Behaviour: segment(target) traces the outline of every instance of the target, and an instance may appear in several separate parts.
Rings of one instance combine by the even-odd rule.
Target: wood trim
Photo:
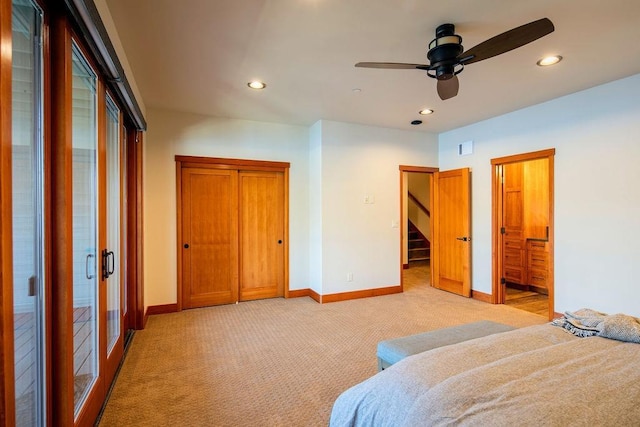
[[[264,170],[284,171],[286,169],[290,168],[290,162],[284,162],[238,159],[202,157],[175,155],[175,161],[180,163],[183,168],[190,167],[205,167],[209,165],[213,167],[225,169],[237,169]]]
[[[554,211],[555,201],[555,196],[554,192],[555,184],[554,169],[555,171],[555,149],[554,152],[548,156],[549,166],[549,219],[548,240],[547,244],[548,250],[548,275],[547,280],[549,311],[549,320],[554,320],[556,313],[555,308],[554,258],[555,260],[554,252],[555,226],[554,221],[555,215]]]
[[[183,218],[182,205],[182,165],[180,161],[176,161],[176,222],[177,238],[176,243],[177,265],[176,264],[177,272],[177,311],[183,310],[183,285],[183,252],[182,247],[184,239],[183,240],[182,222]]]
[[[135,178],[133,184],[135,189],[134,193],[134,204],[132,208],[135,212],[135,222],[131,224],[135,227],[135,239],[133,239],[135,258],[135,277],[134,320],[135,329],[139,330],[144,329],[145,324],[144,307],[144,217],[143,194],[143,155],[144,133],[138,130],[133,131],[134,145],[133,149],[134,157],[133,161]]]
[[[10,0],[0,0],[0,97],[3,107],[0,112],[0,240],[0,262],[1,274],[0,307],[1,311],[0,326],[0,426],[12,426],[16,424],[15,415],[14,341],[13,302],[13,279],[12,274],[13,266],[12,243],[12,169],[11,165],[12,151],[12,111],[11,107],[12,91],[12,54],[11,49],[12,27],[12,5]]]
[[[171,313],[178,312],[178,304],[163,304],[165,305],[160,305],[148,306],[146,311],[145,318],[152,315],[165,314]]]
[[[72,140],[71,55],[71,33],[64,16],[58,7],[53,13],[51,19],[51,80],[56,83],[51,86],[51,163],[52,167],[51,182],[52,205],[51,210],[51,233],[52,241],[51,262],[53,266],[51,277],[51,296],[53,309],[51,314],[52,332],[52,369],[50,373],[52,385],[52,416],[53,426],[68,426],[74,424],[73,337],[73,302],[72,298],[73,270],[72,229]]]
[[[500,242],[500,235],[499,231],[502,226],[501,210],[500,208],[503,204],[501,187],[502,165],[493,165],[493,172],[491,176],[492,200],[492,279],[492,293],[491,304],[504,304],[506,296],[504,284],[500,283],[501,279],[503,251]]]
[[[501,173],[502,165],[510,163],[547,158],[549,162],[549,230],[548,240],[549,260],[547,284],[549,309],[548,319],[551,320],[556,316],[555,307],[554,262],[554,206],[555,202],[554,187],[554,166],[555,148],[491,159],[491,164],[493,168],[492,179],[492,292],[491,302],[495,304],[503,304],[505,300],[504,286],[500,283],[502,267],[502,253],[499,230],[502,225],[501,210],[502,203],[501,180]]]
[[[143,188],[142,177],[143,132],[128,127],[126,135],[127,166],[127,231],[127,288],[127,309],[128,323],[125,327],[130,329],[139,330],[143,329],[145,321],[144,300],[143,239],[143,197],[142,192]]]
[[[440,168],[432,167],[414,166],[400,165],[398,169],[402,172],[414,172],[431,173],[438,172]]]
[[[354,291],[334,294],[326,294],[321,296],[321,303],[328,303],[371,297],[400,293],[403,291],[402,286],[399,285],[395,286],[391,286],[382,288],[378,288]]]
[[[312,289],[308,288],[305,289],[291,290],[286,298],[292,298],[309,297],[316,301],[316,302],[321,303],[322,299],[321,295],[317,293]]]
[[[491,165],[497,165],[518,162],[529,160],[533,160],[548,157],[553,157],[555,154],[555,147],[550,149],[542,150],[534,152],[506,156],[498,158],[491,159]]]
[[[471,292],[471,298],[485,303],[492,303],[493,298],[491,294],[487,294],[479,291],[473,290]]]
[[[283,258],[284,278],[283,276],[284,297],[287,298],[289,293],[289,221],[289,167],[286,167],[283,173],[284,199],[284,208],[283,216],[284,225]]]

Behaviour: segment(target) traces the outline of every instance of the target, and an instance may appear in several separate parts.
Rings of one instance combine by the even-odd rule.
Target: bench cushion
[[[377,347],[378,367],[380,371],[408,356],[430,350],[436,348],[490,335],[496,333],[509,331],[516,328],[503,324],[485,320],[472,323],[440,329],[418,334],[397,338],[379,342]]]

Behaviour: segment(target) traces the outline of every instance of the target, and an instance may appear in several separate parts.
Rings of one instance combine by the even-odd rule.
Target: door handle
[[[109,254],[107,250],[103,248],[102,253],[102,280],[106,280],[109,276],[108,263],[108,258]]]
[[[109,251],[108,254],[108,256],[111,260],[110,269],[108,264],[108,272],[109,276],[114,274],[115,268],[115,256],[113,251]]]
[[[471,240],[470,237],[469,237],[463,236],[465,237],[458,237],[455,239],[466,242]]]
[[[107,249],[103,249],[102,254],[102,280],[106,280],[108,278],[114,273],[115,269],[115,257],[113,251],[108,251]]]
[[[95,258],[93,254],[87,254],[85,261],[85,273],[86,277],[88,280],[92,280],[95,276],[89,273],[89,261],[91,258]]]

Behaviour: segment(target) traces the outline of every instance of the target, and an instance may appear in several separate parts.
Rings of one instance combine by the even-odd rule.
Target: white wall
[[[399,285],[400,281],[400,215],[401,209],[399,165],[437,166],[438,151],[436,135],[328,121],[321,121],[321,136],[322,250],[322,295]],[[353,281],[347,281],[348,273],[353,273]],[[364,203],[365,196],[369,196],[371,203]],[[397,228],[392,227],[393,220],[398,224]],[[312,192],[319,191],[313,187]]]
[[[149,131],[145,138],[144,151],[144,248],[145,306],[175,303],[177,299],[176,204],[175,155],[182,155],[278,161],[290,162],[289,191],[289,215],[290,251],[289,287],[293,290],[309,287],[309,204],[308,185],[309,131],[306,127],[209,117],[197,115],[148,109]]]
[[[636,187],[640,180],[640,74],[439,135],[440,171],[468,166],[472,168],[473,289],[487,293],[491,292],[491,174],[490,159],[498,157],[555,147],[555,312],[589,307],[608,312],[622,312],[640,316],[640,287],[637,282],[640,275],[640,192]],[[474,140],[473,155],[457,156],[457,144],[468,140]]]
[[[322,254],[322,211],[323,207],[322,186],[322,122],[318,121],[310,128],[309,135],[309,188],[310,186],[309,196],[309,288],[321,296],[322,292],[322,265],[323,261]]]
[[[297,126],[218,118],[149,109],[149,128],[144,147],[144,242],[145,306],[168,304],[177,302],[175,155],[185,155],[281,161],[290,162],[290,257],[289,286],[291,290],[310,288],[320,295],[398,285],[400,272],[399,257],[400,228],[392,228],[392,222],[400,220],[399,165],[437,166],[438,151],[436,135],[333,122],[321,121],[309,128]],[[376,202],[364,204],[364,195],[369,195]],[[347,273],[353,273],[353,281],[347,282]]]
[[[408,191],[426,208],[431,212],[430,199],[430,187],[431,173],[419,173],[413,172],[408,174]],[[430,215],[427,215],[414,201],[408,200],[408,217],[427,240],[431,240],[431,223]]]

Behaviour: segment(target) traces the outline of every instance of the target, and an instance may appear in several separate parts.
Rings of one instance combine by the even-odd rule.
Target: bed
[[[565,327],[544,324],[488,336],[436,349],[410,356],[341,394],[335,402],[331,415],[330,426],[430,426],[453,425],[510,426],[518,425],[587,426],[613,426],[640,425],[640,344],[601,337],[597,330],[586,337],[580,337],[568,332],[572,325]]]

